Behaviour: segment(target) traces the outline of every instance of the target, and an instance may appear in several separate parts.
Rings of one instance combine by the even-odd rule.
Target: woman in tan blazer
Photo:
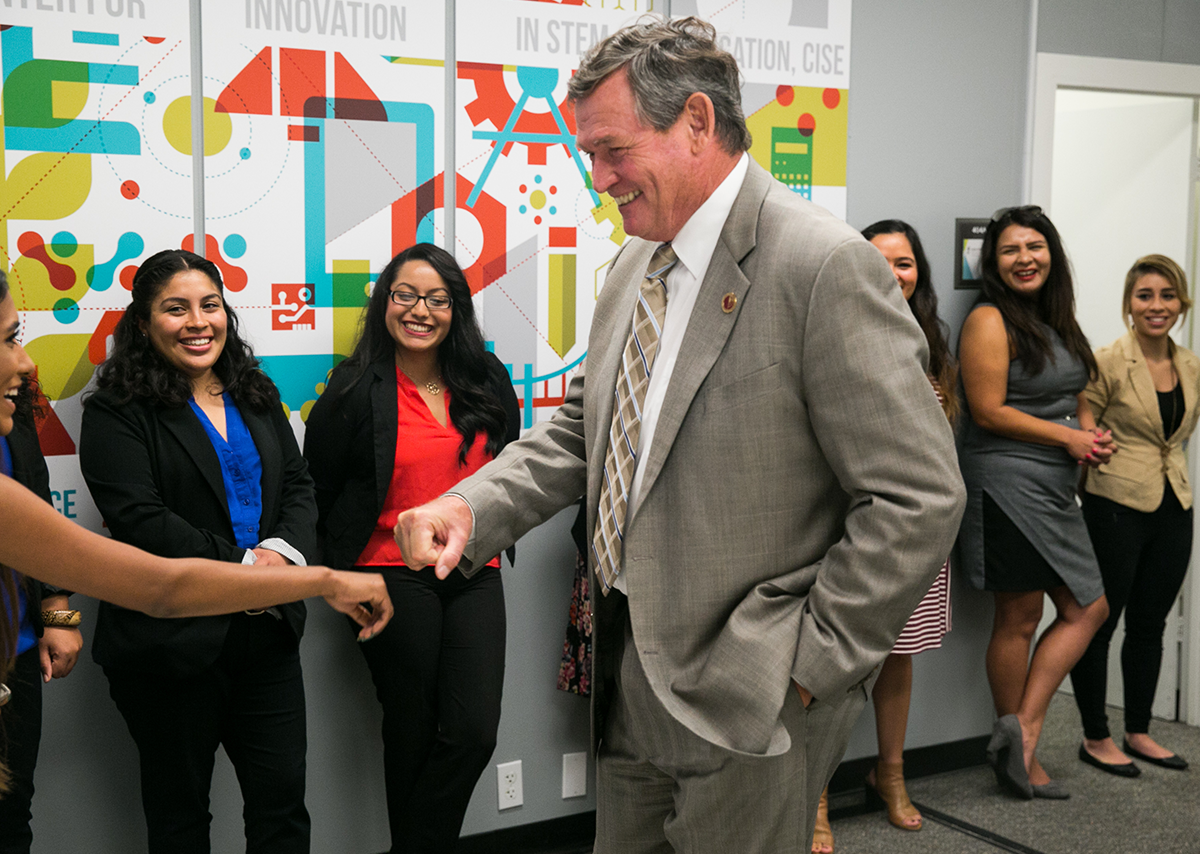
[[[1188,763],[1150,738],[1148,727],[1161,661],[1165,619],[1177,597],[1187,568],[1192,544],[1192,497],[1183,449],[1200,416],[1200,358],[1167,337],[1170,330],[1191,306],[1185,274],[1173,260],[1159,254],[1140,257],[1127,274],[1121,308],[1130,332],[1095,353],[1099,373],[1085,391],[1098,424],[1111,430],[1120,450],[1106,467],[1087,472],[1083,509],[1101,569],[1111,613],[1070,675],[1085,731],[1079,759],[1110,773],[1134,778],[1141,773],[1129,756],[1168,768],[1184,770]],[[1110,736],[1105,711],[1107,663],[1110,638],[1124,608],[1126,632],[1121,654],[1125,701],[1125,739],[1122,752]]]

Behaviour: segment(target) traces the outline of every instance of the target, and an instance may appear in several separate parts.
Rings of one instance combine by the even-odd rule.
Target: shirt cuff
[[[269,538],[259,543],[258,547],[274,551],[282,555],[294,564],[298,566],[308,566],[305,557],[297,550],[281,538]]]
[[[465,503],[471,514],[471,532],[463,551],[463,557],[473,564],[473,557],[475,550],[476,537],[475,536],[477,520],[473,508],[470,503],[463,495],[453,492],[449,492],[444,495],[455,497]]]

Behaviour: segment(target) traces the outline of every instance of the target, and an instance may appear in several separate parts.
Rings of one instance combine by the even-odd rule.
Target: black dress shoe
[[[1132,762],[1121,764],[1104,762],[1088,752],[1082,743],[1079,748],[1079,758],[1084,762],[1108,773],[1118,776],[1132,778],[1140,776],[1141,770]]]
[[[1161,758],[1149,756],[1138,751],[1130,746],[1129,742],[1126,739],[1123,743],[1124,752],[1137,758],[1158,766],[1174,770],[1185,770],[1189,767],[1188,762],[1181,757],[1174,754],[1170,756]]]

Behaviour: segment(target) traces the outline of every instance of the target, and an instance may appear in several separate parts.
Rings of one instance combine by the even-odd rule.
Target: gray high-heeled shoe
[[[999,718],[994,725],[992,737],[987,748],[987,759],[993,769],[999,783],[1023,799],[1030,800],[1034,798],[1034,789],[1030,783],[1027,770],[1024,765],[1022,733],[1019,721],[1015,715],[1009,714]]]

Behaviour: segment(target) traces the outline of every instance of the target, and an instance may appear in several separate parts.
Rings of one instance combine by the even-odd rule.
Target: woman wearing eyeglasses
[[[494,751],[499,718],[505,654],[505,611],[498,556],[469,578],[457,571],[441,581],[433,573],[408,571],[392,535],[398,513],[433,499],[492,459],[519,431],[519,409],[508,373],[496,357],[486,351],[465,277],[450,253],[430,244],[418,244],[396,255],[380,274],[364,313],[361,336],[351,356],[336,367],[307,420],[305,451],[317,489],[318,527],[325,561],[335,567],[382,571],[398,615],[391,628],[362,646],[383,710],[385,781],[393,852],[441,852],[453,850],[473,788]]]
[[[998,211],[986,230],[982,250],[983,293],[963,325],[958,352],[966,413],[960,447],[960,464],[969,495],[960,538],[963,567],[972,585],[993,592],[995,604],[993,629],[986,657],[987,673],[998,717],[987,755],[1000,783],[1023,798],[1067,798],[1069,793],[1042,768],[1034,754],[1050,699],[1109,614],[1100,572],[1075,495],[1081,466],[1104,465],[1116,449],[1109,431],[1098,429],[1083,390],[1096,371],[1096,361],[1075,317],[1071,271],[1057,230],[1040,208],[1029,206]],[[1047,593],[1058,613],[1029,656]]]

